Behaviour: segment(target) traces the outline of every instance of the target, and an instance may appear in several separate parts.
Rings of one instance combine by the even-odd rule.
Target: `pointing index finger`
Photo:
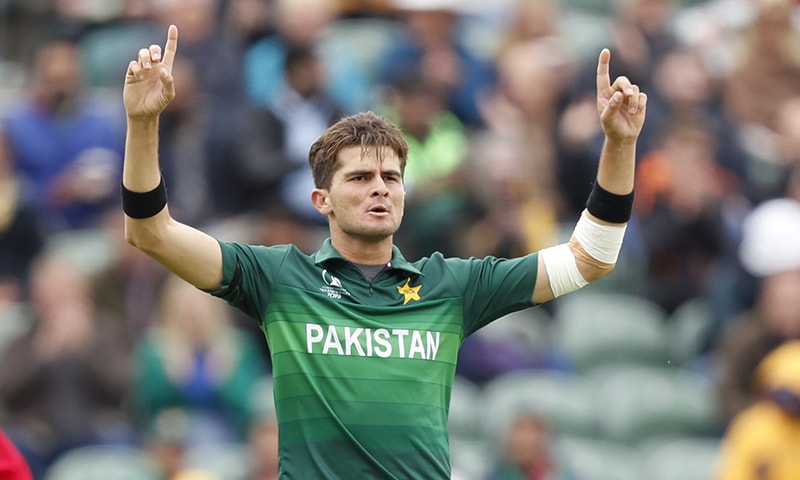
[[[598,60],[597,73],[596,81],[598,93],[605,91],[611,88],[611,84],[609,72],[609,67],[611,54],[609,49],[605,48],[600,53]]]
[[[177,49],[178,31],[177,27],[174,25],[170,25],[168,32],[167,39],[164,51],[163,63],[171,72]]]

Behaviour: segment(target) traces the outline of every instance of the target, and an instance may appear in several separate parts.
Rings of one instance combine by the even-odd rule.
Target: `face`
[[[400,160],[390,149],[383,149],[381,158],[374,147],[363,150],[359,145],[341,150],[339,154],[339,168],[333,176],[330,189],[315,189],[312,194],[312,201],[319,212],[328,217],[332,236],[370,242],[382,241],[392,237],[399,227],[403,216],[405,194],[401,175]]]

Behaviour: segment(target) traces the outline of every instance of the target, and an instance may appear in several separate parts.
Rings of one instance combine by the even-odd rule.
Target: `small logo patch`
[[[399,293],[404,296],[404,300],[403,305],[407,304],[410,300],[421,301],[421,296],[419,295],[419,291],[422,287],[422,285],[414,286],[410,286],[410,278],[407,278],[407,280],[403,286],[396,287]]]

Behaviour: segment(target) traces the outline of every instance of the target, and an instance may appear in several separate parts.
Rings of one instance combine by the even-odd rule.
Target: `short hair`
[[[379,157],[383,156],[383,149],[387,148],[394,152],[400,160],[401,173],[404,172],[409,149],[408,142],[400,129],[380,115],[367,111],[344,117],[328,128],[310,148],[308,159],[316,188],[330,189],[334,174],[339,168],[339,154],[342,150],[350,147],[359,146],[363,149],[373,147],[377,149]]]

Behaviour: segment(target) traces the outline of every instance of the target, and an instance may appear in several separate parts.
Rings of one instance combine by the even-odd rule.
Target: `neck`
[[[376,240],[353,237],[343,233],[332,233],[331,238],[331,242],[336,251],[349,261],[355,263],[367,265],[375,265],[388,263],[392,257],[393,236],[391,236]]]

